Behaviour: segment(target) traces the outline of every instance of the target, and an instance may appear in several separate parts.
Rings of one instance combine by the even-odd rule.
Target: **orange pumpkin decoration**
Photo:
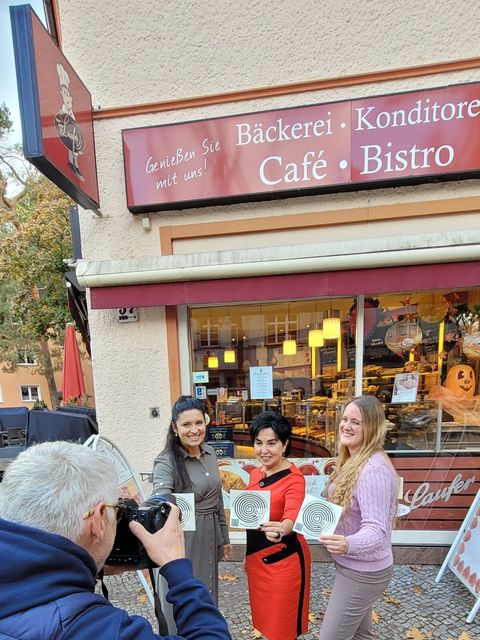
[[[444,386],[456,394],[467,397],[473,397],[475,390],[475,385],[476,383],[474,369],[468,365],[461,364],[463,365],[454,365],[449,369]]]

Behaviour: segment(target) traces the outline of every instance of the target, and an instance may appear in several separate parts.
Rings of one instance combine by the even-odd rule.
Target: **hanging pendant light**
[[[286,355],[295,355],[297,351],[296,339],[287,339],[283,341],[283,354]]]
[[[236,361],[236,351],[233,349],[225,349],[224,352],[224,362],[227,363],[235,363]]]
[[[219,366],[219,362],[218,357],[214,355],[210,355],[209,357],[208,355],[208,368],[212,368],[212,369],[220,367]]]
[[[310,329],[308,335],[308,346],[313,348],[316,347],[320,347],[324,346],[324,332],[320,329]]]
[[[290,339],[289,335],[290,319],[290,305],[288,305],[286,320],[286,325],[285,338],[283,342],[283,355],[295,355],[297,352],[297,345],[295,339]]]
[[[340,318],[336,317],[331,317],[323,319],[323,335],[324,339],[337,339],[340,337],[341,333]]]

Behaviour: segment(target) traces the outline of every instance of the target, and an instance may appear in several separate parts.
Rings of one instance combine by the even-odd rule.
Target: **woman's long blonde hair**
[[[373,454],[383,450],[386,433],[386,422],[384,410],[380,402],[376,397],[369,395],[354,397],[346,406],[353,403],[359,408],[362,418],[364,440],[360,450],[355,456],[351,457],[349,450],[345,445],[340,444],[336,467],[329,480],[329,484],[335,483],[331,501],[341,506],[346,510],[351,506],[352,494],[360,472]]]

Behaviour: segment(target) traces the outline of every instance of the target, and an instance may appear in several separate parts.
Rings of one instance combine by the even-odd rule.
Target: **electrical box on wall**
[[[118,322],[121,323],[138,322],[138,312],[137,308],[118,308]]]

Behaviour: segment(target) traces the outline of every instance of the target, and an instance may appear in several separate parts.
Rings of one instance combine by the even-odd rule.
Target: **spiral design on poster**
[[[231,509],[234,510],[239,520],[241,520],[244,526],[247,527],[258,526],[263,522],[268,511],[268,506],[263,497],[257,494],[248,492],[242,493],[234,498]]]
[[[303,510],[302,517],[304,529],[316,536],[319,536],[326,531],[336,523],[336,519],[335,514],[328,504],[313,502],[313,503],[306,505]]]
[[[192,511],[191,504],[184,498],[180,495],[176,495],[176,503],[180,510],[180,523],[183,528],[186,522],[193,516]]]

